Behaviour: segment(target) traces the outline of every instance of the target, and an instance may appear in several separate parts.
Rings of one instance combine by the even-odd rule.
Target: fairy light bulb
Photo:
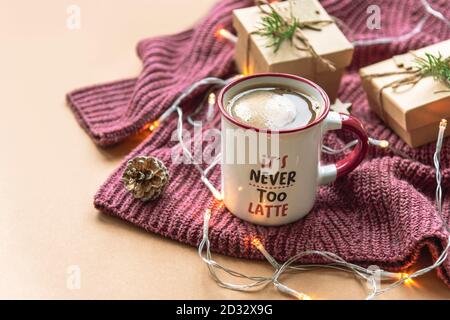
[[[413,282],[413,280],[408,273],[401,273],[400,276],[401,278],[400,279],[404,280],[404,284],[409,285],[407,284],[412,284]]]
[[[214,105],[216,101],[216,97],[215,93],[210,93],[208,97],[208,104],[210,105]]]
[[[205,218],[209,219],[211,216],[211,210],[210,209],[206,209],[205,212]]]
[[[379,147],[384,148],[390,147],[389,146],[389,142],[386,140],[381,140],[379,143]]]
[[[269,254],[261,242],[259,238],[255,237],[251,240],[252,245],[256,247],[267,260],[270,264],[276,268],[279,266],[278,262]]]
[[[299,293],[299,298],[297,299],[302,300],[312,300],[312,298],[308,295],[301,293]]]
[[[312,298],[308,295],[300,292],[294,291],[296,292],[291,293],[292,296],[299,300],[312,300]]]
[[[237,43],[237,37],[227,30],[223,28],[220,28],[216,33],[216,37],[220,39],[221,38],[225,39],[233,43]]]
[[[213,207],[214,207],[220,210],[221,209],[225,207],[224,203],[222,199],[218,199],[214,198],[213,203]]]
[[[151,133],[160,125],[160,121],[156,120],[152,122],[150,122],[145,124],[139,132],[139,133],[143,133],[146,134]]]
[[[312,298],[308,295],[297,291],[288,287],[281,283],[277,281],[275,282],[274,283],[275,287],[281,292],[285,294],[289,295],[299,300],[312,300]]]
[[[436,146],[436,150],[441,150],[444,136],[447,125],[447,123],[448,123],[446,119],[441,119],[440,123],[439,124],[439,129],[437,141]]]
[[[390,144],[389,143],[387,140],[379,140],[369,137],[369,142],[370,144],[384,149],[389,147]]]
[[[151,132],[155,130],[159,125],[159,121],[158,120],[154,121],[154,122],[150,124],[149,128],[149,132],[150,130]]]
[[[252,245],[259,249],[261,246],[262,248],[262,245],[259,239],[255,237],[255,239],[254,237],[251,241]]]

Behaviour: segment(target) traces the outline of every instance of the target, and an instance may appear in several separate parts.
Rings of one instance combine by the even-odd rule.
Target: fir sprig
[[[267,38],[271,41],[267,45],[267,47],[273,47],[275,53],[279,50],[282,43],[286,40],[290,41],[292,43],[293,39],[296,29],[300,26],[298,20],[294,18],[287,21],[277,12],[272,8],[270,12],[266,12],[261,19],[261,26],[255,31],[251,34],[256,34]]]
[[[437,56],[429,53],[425,53],[425,58],[418,57],[416,60],[417,65],[423,77],[428,76],[432,76],[434,79],[442,81],[445,84],[450,87],[450,57],[444,58],[440,53]]]

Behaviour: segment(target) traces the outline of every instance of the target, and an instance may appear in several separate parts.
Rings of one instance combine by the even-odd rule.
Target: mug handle
[[[334,181],[338,178],[343,176],[351,172],[360,164],[367,154],[369,145],[368,136],[361,122],[356,118],[350,115],[333,112],[330,112],[324,121],[324,132],[332,130],[337,130],[341,129],[350,131],[356,135],[358,142],[351,153],[334,164],[322,165],[319,168],[319,184],[326,184]]]

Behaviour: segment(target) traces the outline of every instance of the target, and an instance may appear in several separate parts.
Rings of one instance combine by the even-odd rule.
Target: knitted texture
[[[219,2],[212,10],[208,17],[193,29],[175,35],[143,40],[137,44],[138,57],[143,61],[143,69],[138,79],[129,79],[81,89],[68,94],[67,99],[81,125],[98,145],[111,145],[123,140],[160,114],[192,83],[208,76],[222,76],[231,72],[233,65],[232,61],[233,51],[226,41],[218,42],[213,34],[222,26],[231,26],[231,10],[251,5],[252,1],[248,0],[228,0]]]
[[[423,31],[406,41],[370,47],[357,47],[351,67],[344,77],[339,96],[341,100],[353,102],[353,114],[363,121],[371,137],[388,140],[393,147],[402,151],[412,159],[398,157],[388,151],[372,148],[366,161],[348,176],[318,190],[316,205],[306,217],[294,223],[279,227],[266,227],[250,224],[235,217],[213,199],[210,193],[200,180],[198,172],[190,164],[176,164],[171,161],[172,149],[178,144],[170,138],[176,127],[177,116],[173,115],[133,151],[103,185],[95,196],[95,206],[107,214],[119,217],[152,232],[195,246],[199,244],[202,234],[203,215],[206,208],[212,208],[210,235],[212,250],[231,256],[259,259],[263,257],[248,241],[255,235],[259,237],[268,251],[278,260],[283,261],[301,251],[311,249],[332,251],[349,261],[365,265],[373,264],[392,271],[403,270],[414,264],[423,248],[430,250],[434,260],[442,251],[448,236],[443,230],[435,209],[434,194],[436,186],[433,162],[434,143],[412,150],[370,110],[357,73],[360,67],[449,38],[450,31],[434,18],[428,18]],[[219,25],[231,29],[231,9],[250,5],[252,1],[224,0],[213,8],[209,15],[193,29],[176,35],[144,40],[138,44],[138,54],[145,64],[140,77],[77,90],[68,95],[69,102],[81,124],[97,144],[106,145],[121,141],[140,129],[146,123],[155,119],[192,83],[206,76],[228,77],[233,71],[233,47],[230,43],[214,39],[214,31]],[[413,29],[424,13],[419,1],[371,1],[327,0],[322,3],[329,13],[345,23],[343,30],[350,40],[398,35]],[[157,201],[145,203],[135,199],[123,186],[121,177],[128,159],[139,155],[152,155],[162,160],[170,171],[171,179],[163,195]],[[450,139],[445,139],[441,159],[444,195],[450,186]],[[377,3],[382,8],[381,30],[366,29],[367,6]],[[336,148],[341,147],[350,137],[341,132],[327,134],[325,144]],[[450,287],[450,259],[437,270],[440,277]],[[186,111],[196,107],[196,99],[203,93],[200,89],[182,105]],[[448,17],[450,13],[446,0],[433,1],[433,6]],[[220,188],[220,169],[217,165],[208,178]],[[203,130],[220,127],[220,117],[217,111],[215,118],[205,126]],[[444,197],[443,209],[445,218],[449,219],[450,197]],[[310,257],[303,262],[312,262]],[[334,159],[324,156],[327,161]]]

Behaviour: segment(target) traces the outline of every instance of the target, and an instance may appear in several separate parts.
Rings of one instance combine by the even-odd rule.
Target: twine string
[[[405,86],[415,86],[419,81],[428,76],[430,76],[425,69],[418,66],[410,67],[405,67],[404,65],[400,65],[401,70],[377,73],[365,74],[361,75],[362,79],[370,79],[389,76],[396,75],[406,75],[398,79],[394,80],[382,86],[378,91],[378,99],[380,107],[380,115],[383,120],[387,121],[387,118],[385,116],[385,109],[383,97],[384,90],[390,88],[394,90],[400,87]],[[417,62],[424,59],[419,58],[413,51],[408,52],[415,58]],[[450,91],[450,90],[441,90],[433,92],[435,94]],[[434,79],[437,81],[441,81],[441,79]],[[445,84],[450,85],[449,82]],[[445,59],[448,61],[450,58]]]
[[[290,5],[290,16],[288,17],[282,12],[273,6],[272,6],[270,2],[266,0],[256,0],[255,3],[258,7],[262,14],[269,15],[275,13],[279,15],[285,24],[292,25],[295,21],[297,27],[295,30],[293,38],[293,44],[296,50],[301,51],[305,51],[309,52],[315,61],[317,61],[326,68],[331,71],[335,71],[336,68],[332,62],[318,54],[307,38],[302,30],[307,29],[317,31],[321,31],[323,26],[330,24],[335,22],[332,20],[328,20],[294,21],[293,10],[291,1],[289,1]],[[264,5],[269,7],[270,11],[268,11],[263,7]]]

